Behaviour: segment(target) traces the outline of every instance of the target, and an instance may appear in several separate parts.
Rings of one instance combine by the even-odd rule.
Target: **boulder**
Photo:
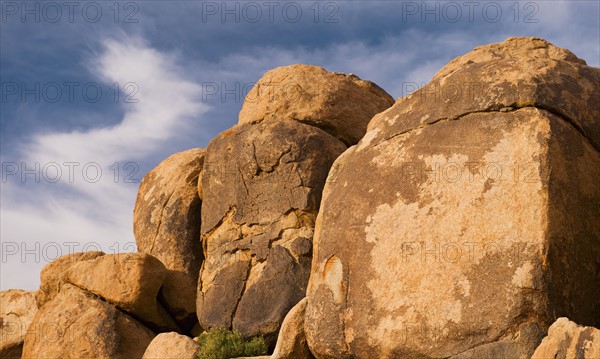
[[[202,170],[205,153],[203,149],[196,148],[174,154],[162,162],[143,178],[138,193],[134,211],[134,232],[139,252],[150,254],[159,259],[168,270],[161,293],[161,300],[182,326],[189,330],[197,321],[195,309],[198,274],[203,258],[200,236],[201,202],[198,192],[199,177]]]
[[[584,60],[578,58],[568,50],[557,47],[543,39],[530,37],[526,38],[509,38],[503,42],[478,47],[469,53],[453,60],[441,69],[426,86],[399,101],[396,105],[374,117],[369,126],[372,145],[416,128],[444,120],[454,120],[471,113],[503,111],[527,107],[543,109],[562,118],[589,140],[596,149],[600,149],[600,97],[597,92],[600,75],[600,69],[588,66]]]
[[[199,281],[197,311],[201,326],[205,329],[219,327],[232,329],[247,337],[262,335],[273,344],[286,313],[304,297],[310,269],[314,223],[319,206],[322,188],[330,166],[338,155],[346,149],[343,143],[320,129],[295,121],[266,120],[254,125],[239,125],[221,134],[209,143],[202,178],[203,195],[202,210],[202,235],[205,257]]]
[[[55,259],[43,268],[40,274],[40,287],[36,294],[36,298],[39,308],[47,302],[54,298],[58,293],[62,284],[64,283],[63,275],[72,265],[78,262],[96,258],[105,254],[99,251],[91,251],[89,252],[80,252],[64,255]]]
[[[293,307],[286,316],[282,324],[278,337],[276,346],[271,358],[274,359],[303,359],[314,358],[310,352],[306,340],[304,329],[304,320],[307,300],[305,297]]]
[[[147,348],[142,358],[143,359],[164,359],[168,358],[187,359],[197,359],[197,354],[199,350],[200,346],[189,337],[173,332],[161,333],[155,337]]]
[[[589,359],[600,358],[600,330],[596,328],[580,326],[566,318],[560,318],[550,326],[547,337],[545,337],[540,345],[535,351],[531,359],[539,359],[554,358],[559,359],[574,358]]]
[[[79,289],[69,284],[63,284],[61,290],[54,299],[44,305],[37,313],[30,327],[25,336],[23,351],[23,358],[62,358],[66,359],[87,358],[123,359],[141,358],[146,348],[154,337],[154,333],[130,316],[125,314],[114,306],[85,291]]]
[[[318,66],[299,64],[279,67],[269,71],[259,80],[246,97],[239,115],[239,124],[256,123],[267,119],[286,120],[294,120],[318,127],[338,138],[347,145],[353,145],[364,135],[368,123],[375,114],[389,108],[394,102],[393,98],[377,85],[369,81],[362,80],[355,75],[328,71]]]
[[[362,140],[337,159],[328,176],[315,229],[313,260],[309,285],[305,327],[308,344],[316,358],[337,357],[374,358],[428,358],[449,357],[507,338],[515,338],[523,323],[546,330],[556,315],[567,315],[588,326],[600,321],[600,271],[600,181],[600,156],[592,138],[594,122],[600,117],[593,95],[599,93],[598,69],[590,68],[570,53],[538,39],[509,39],[504,43],[480,48],[448,74],[444,68],[430,84],[374,118]],[[426,99],[438,81],[441,93],[450,91],[449,85],[475,78],[483,89],[501,85],[500,94],[479,95],[469,102],[428,103]],[[511,86],[519,86],[536,98],[530,102],[519,102],[511,97]],[[519,342],[519,353],[529,353],[536,345],[534,340]],[[553,93],[561,93],[561,101],[547,106],[538,104]],[[550,69],[565,71],[559,77]]]
[[[0,357],[6,359],[21,358],[24,337],[38,309],[35,297],[35,292],[13,289],[4,291],[0,291]]]
[[[152,328],[157,331],[171,331],[179,329],[173,319],[159,303],[156,298],[167,274],[165,267],[159,260],[150,255],[142,253],[123,253],[112,255],[106,255],[89,260],[76,263],[65,273],[65,281],[98,296],[122,309]]]

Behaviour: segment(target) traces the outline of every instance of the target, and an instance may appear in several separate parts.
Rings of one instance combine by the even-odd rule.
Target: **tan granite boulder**
[[[202,234],[205,256],[199,285],[197,311],[201,326],[205,329],[216,327],[232,328],[247,337],[262,335],[273,344],[285,315],[304,296],[310,268],[312,250],[311,246],[314,224],[320,201],[322,188],[330,166],[338,155],[346,148],[340,141],[320,129],[295,121],[266,120],[254,125],[239,125],[221,134],[208,145],[202,180],[203,193],[202,212]]]
[[[247,95],[239,115],[239,124],[248,124],[270,119],[283,120],[294,120],[318,127],[338,138],[347,145],[353,145],[364,135],[368,123],[375,114],[389,108],[394,102],[393,98],[377,85],[369,81],[362,80],[355,75],[328,71],[318,66],[299,64],[279,67],[269,71],[262,77]]]
[[[530,359],[536,347],[541,341],[544,334],[540,326],[532,322],[527,322],[520,325],[518,330],[505,336],[497,341],[481,345],[468,350],[464,352],[451,357],[448,359],[480,359],[484,358],[507,359]]]
[[[198,184],[205,153],[204,149],[192,149],[174,154],[163,161],[143,178],[138,193],[134,213],[134,232],[139,252],[150,254],[159,259],[168,270],[160,295],[167,308],[181,325],[189,329],[197,322],[195,308],[198,274],[203,258],[201,241],[200,240],[201,200],[198,194]]]
[[[599,70],[588,66],[568,52],[538,39],[509,39],[503,43],[482,47],[467,55],[465,63],[448,72],[443,69],[430,84],[374,118],[364,138],[335,161],[328,178],[315,228],[313,261],[309,285],[305,327],[309,347],[316,358],[343,357],[368,358],[430,358],[449,357],[505,339],[514,342],[523,326],[545,330],[557,315],[566,315],[589,326],[598,322],[600,309],[600,258],[600,159],[594,127],[600,117],[593,95],[600,93]],[[442,94],[453,83],[472,80],[485,88],[499,86],[499,94],[487,93],[468,101],[428,103],[424,96],[438,81]],[[537,344],[534,339],[517,342],[519,353],[530,353]],[[532,101],[519,102],[508,89],[518,85]]]
[[[146,348],[154,337],[154,333],[139,322],[110,304],[87,292],[81,290],[69,284],[64,284],[55,298],[43,306],[37,313],[26,335],[23,350],[23,358],[58,358],[71,359],[88,358],[111,359],[124,359],[141,358]]]
[[[147,348],[142,358],[145,359],[166,359],[170,358],[183,359],[197,359],[197,354],[200,347],[194,340],[189,337],[173,332],[161,333],[155,337]]]
[[[158,331],[171,331],[179,329],[173,319],[157,300],[158,293],[168,272],[162,263],[153,256],[142,253],[123,253],[112,255],[106,255],[89,260],[79,262],[69,268],[65,275],[65,281],[96,295],[115,305],[143,322]]]
[[[74,264],[78,262],[96,258],[105,254],[99,251],[91,251],[89,252],[80,252],[64,255],[55,259],[43,268],[40,274],[40,287],[36,294],[36,298],[39,308],[47,302],[54,298],[58,293],[62,284],[64,283],[64,273]]]
[[[573,126],[598,149],[600,145],[600,98],[597,91],[600,80],[600,69],[588,65],[568,50],[557,47],[541,38],[509,38],[503,42],[478,47],[468,53],[453,60],[441,69],[426,86],[399,100],[396,105],[377,115],[369,125],[369,140],[373,145],[404,132],[442,120],[454,120],[471,113],[506,111],[517,108],[532,107],[543,109],[560,117]]]
[[[276,346],[271,358],[274,359],[308,359],[313,357],[308,347],[304,330],[304,320],[307,301],[305,297],[291,309],[286,316],[282,324],[278,337]]]
[[[38,309],[35,297],[35,292],[13,289],[4,291],[0,291],[0,357],[6,359],[21,358],[24,337]]]
[[[536,350],[531,359],[545,359],[549,358],[556,359],[576,358],[585,359],[591,359],[600,358],[600,330],[596,328],[580,326],[564,317],[559,319],[551,325],[548,331],[548,336],[543,339],[542,342]]]

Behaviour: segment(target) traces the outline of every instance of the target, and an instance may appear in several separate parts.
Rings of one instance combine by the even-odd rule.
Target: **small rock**
[[[287,314],[282,324],[278,337],[276,347],[270,359],[308,359],[313,357],[308,347],[304,330],[304,319],[307,301],[305,297],[304,299],[297,303]]]
[[[192,338],[173,332],[168,333],[161,333],[154,338],[146,350],[142,358],[143,359],[164,359],[168,358],[185,359],[197,359],[197,354],[200,348],[200,347]]]
[[[543,359],[552,358],[561,359],[566,358],[595,359],[600,358],[600,330],[593,327],[580,326],[566,318],[562,317],[552,324],[548,331],[548,336],[544,338],[539,346],[535,351],[531,359]]]

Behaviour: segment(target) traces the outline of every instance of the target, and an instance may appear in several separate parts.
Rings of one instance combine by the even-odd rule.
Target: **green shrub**
[[[200,350],[198,356],[199,359],[227,359],[244,356],[257,356],[267,354],[268,347],[263,337],[256,337],[246,341],[239,333],[235,333],[225,329],[220,329],[214,328],[206,332],[202,333],[198,338],[198,342],[200,346]]]

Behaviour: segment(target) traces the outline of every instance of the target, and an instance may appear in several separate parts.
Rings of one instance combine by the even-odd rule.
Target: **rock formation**
[[[60,257],[43,268],[38,292],[11,290],[0,293],[0,356],[10,358],[194,358],[201,347],[190,337],[215,327],[238,331],[245,337],[264,336],[274,353],[260,358],[447,358],[451,359],[600,358],[600,180],[600,69],[588,66],[573,54],[538,38],[511,38],[501,43],[479,47],[445,65],[425,87],[396,102],[378,86],[353,75],[328,72],[318,66],[292,65],[268,71],[246,97],[237,125],[215,137],[205,149],[193,149],[172,155],[143,177],[135,205],[133,226],[139,253],[105,254],[101,252],[76,253]]]
[[[330,172],[315,229],[313,263],[308,291],[306,327],[309,346],[315,357],[393,358],[447,357],[516,336],[524,324],[545,330],[557,315],[565,315],[582,324],[599,325],[600,192],[599,119],[600,69],[590,67],[566,50],[560,49],[540,39],[522,38],[482,47],[448,64],[433,78],[432,82],[373,118],[363,139],[337,159]],[[531,353],[537,344],[533,334],[529,343],[518,342],[518,352]],[[478,86],[469,92],[469,84]]]
[[[317,128],[293,121],[268,120],[255,125],[241,125],[217,137],[208,146],[203,178],[202,235],[206,258],[203,264],[199,285],[197,310],[200,323],[203,328],[221,327],[232,328],[247,336],[265,335],[274,338],[287,311],[304,297],[310,269],[313,228],[319,205],[321,192],[330,165],[346,148],[340,141]]]
[[[527,322],[520,325],[517,331],[494,342],[478,346],[451,357],[448,359],[471,359],[490,358],[523,359],[530,359],[536,346],[540,343],[544,334],[541,329],[536,323]]]
[[[14,359],[21,358],[23,343],[25,334],[31,323],[38,309],[35,297],[35,292],[20,290],[9,290],[0,292],[0,357],[6,359]]]
[[[158,295],[167,275],[167,269],[156,257],[143,253],[127,253],[110,255],[99,252],[77,253],[60,257],[45,267],[42,273],[42,287],[49,288],[43,298],[50,298],[43,301],[25,335],[23,351],[23,358],[141,358],[149,343],[155,337],[155,332],[180,330],[174,320],[158,301]]]
[[[203,149],[191,149],[171,156],[162,162],[144,177],[139,189],[134,211],[134,232],[139,252],[152,254],[161,261],[168,270],[161,292],[161,300],[178,321],[181,326],[188,330],[197,322],[196,313],[196,290],[199,270],[203,259],[202,248],[200,240],[200,219],[201,199],[198,193],[198,185],[205,154]]]
[[[286,314],[305,294],[310,268],[314,222],[319,208],[321,193],[330,165],[347,147],[334,136],[352,143],[361,136],[371,115],[388,107],[392,98],[375,85],[352,76],[333,74],[314,66],[298,65],[280,68],[265,74],[248,96],[240,115],[240,124],[222,133],[208,144],[202,179],[202,223],[201,232],[205,256],[198,287],[197,310],[200,323],[203,328],[222,327],[231,328],[248,337],[262,334],[272,344]],[[275,100],[271,101],[261,91],[273,86]],[[299,85],[300,92],[279,91]],[[360,111],[346,112],[354,106],[362,106]],[[258,100],[251,103],[252,94],[257,94]]]

